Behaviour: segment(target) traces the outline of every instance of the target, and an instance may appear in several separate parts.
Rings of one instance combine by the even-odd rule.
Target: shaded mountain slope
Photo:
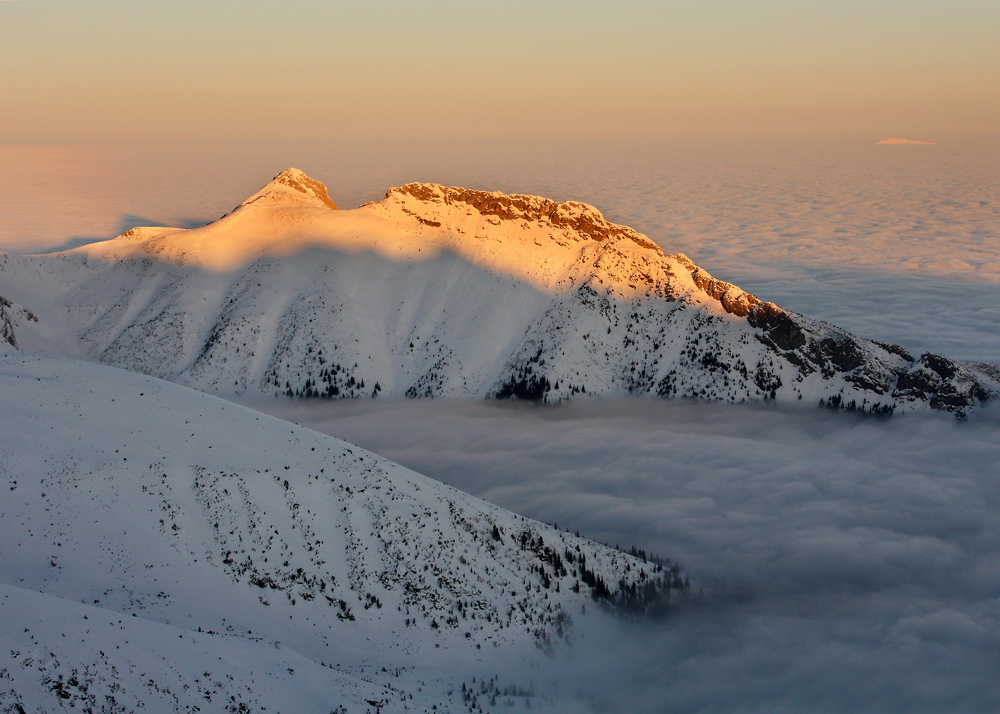
[[[273,685],[286,710],[299,680],[289,677],[293,669],[303,675],[300,711],[321,711],[318,702],[357,702],[365,697],[396,702],[384,711],[402,711],[419,678],[440,677],[417,701],[441,704],[469,674],[500,664],[514,677],[545,651],[564,646],[617,611],[640,617],[665,612],[680,585],[675,572],[502,510],[343,442],[170,383],[108,367],[10,351],[0,357],[0,384],[7,406],[0,414],[0,524],[0,613],[0,664],[0,702],[10,707],[17,697],[47,698],[51,707],[62,697],[53,682],[93,675],[90,686],[138,701],[168,701],[181,684],[196,682],[219,697],[214,710],[239,703],[259,712]],[[337,696],[317,697],[321,683]],[[71,696],[86,701],[76,684]]]

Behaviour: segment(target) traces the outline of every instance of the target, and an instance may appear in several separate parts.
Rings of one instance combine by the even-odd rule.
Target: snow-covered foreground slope
[[[523,703],[532,681],[547,652],[570,650],[607,625],[614,611],[641,618],[666,611],[680,584],[671,571],[497,508],[348,444],[183,387],[119,369],[11,350],[0,357],[0,387],[5,405],[0,416],[0,711],[51,711],[66,703],[106,711],[164,711],[315,711],[365,711],[370,701],[389,711],[462,708],[462,685],[502,671],[482,700]]]
[[[322,184],[291,168],[220,220],[197,230],[138,227],[115,239],[50,256],[0,256],[0,292],[38,313],[41,323],[14,327],[27,347],[88,358],[220,393],[272,393],[339,398],[376,395],[514,397],[555,401],[579,394],[649,393],[736,402],[764,399],[818,403],[885,413],[929,407],[963,414],[1000,390],[995,370],[927,354],[915,359],[903,348],[855,337],[835,327],[783,310],[707,273],[682,254],[668,255],[636,230],[606,222],[597,210],[584,204],[420,184],[390,189],[385,199],[350,211],[335,211]]]
[[[368,700],[380,702],[399,694],[350,674],[325,667],[280,644],[246,636],[195,631],[21,588],[0,584],[0,702],[0,712],[45,712],[78,708],[84,712],[195,711],[261,712],[266,711],[366,711]]]

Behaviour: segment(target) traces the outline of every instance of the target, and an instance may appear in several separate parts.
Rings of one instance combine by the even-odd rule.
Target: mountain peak
[[[669,254],[633,228],[608,222],[599,210],[584,203],[415,182],[389,189],[384,199],[347,211],[333,211],[324,186],[294,168],[281,173],[227,219],[196,229],[139,228],[111,241],[80,247],[76,254],[107,259],[109,271],[135,270],[135,285],[148,285],[147,272],[165,275],[157,291],[102,292],[71,276],[81,321],[89,325],[80,342],[94,359],[203,388],[330,398],[373,396],[511,398],[558,402],[578,394],[654,394],[736,402],[779,399],[882,414],[927,407],[963,415],[1000,392],[995,373],[928,354],[917,360],[901,347],[858,338],[831,325],[787,311],[707,272],[682,253]],[[218,290],[206,301],[201,274],[206,269],[217,273]],[[194,268],[189,277],[176,278],[178,265]],[[53,276],[73,266],[51,261]],[[28,338],[18,321],[11,317],[20,342]],[[0,276],[11,281],[12,270],[0,265]]]
[[[329,196],[325,185],[321,182],[310,177],[298,169],[291,167],[275,176],[255,197],[245,203],[249,203],[256,198],[271,192],[274,187],[281,186],[286,187],[319,200],[324,205],[333,210],[339,209]]]

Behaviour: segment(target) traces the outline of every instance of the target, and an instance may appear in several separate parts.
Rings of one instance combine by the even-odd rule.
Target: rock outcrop
[[[339,210],[328,194],[326,186],[321,182],[311,178],[301,171],[294,168],[290,168],[274,177],[271,183],[287,186],[295,190],[318,199],[331,210]]]
[[[19,324],[38,322],[38,318],[33,313],[22,306],[0,295],[0,345],[15,349],[20,349],[16,335],[16,329]]]
[[[6,311],[6,308],[12,306],[12,302],[0,296],[0,338],[14,349],[18,349],[18,346],[12,322]]]
[[[654,243],[631,228],[608,222],[595,207],[579,202],[560,202],[536,196],[472,190],[456,187],[446,187],[436,184],[409,183],[403,186],[390,188],[386,194],[386,199],[390,199],[396,194],[412,196],[423,202],[449,204],[463,203],[475,208],[482,216],[495,216],[505,221],[543,221],[557,228],[570,230],[584,238],[600,242],[613,238],[624,237],[646,248],[659,249]]]

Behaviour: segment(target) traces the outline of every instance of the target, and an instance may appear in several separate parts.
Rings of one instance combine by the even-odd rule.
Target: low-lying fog
[[[718,405],[648,399],[584,400],[551,408],[498,402],[372,401],[350,403],[272,399],[244,403],[269,413],[352,442],[509,509],[623,548],[633,545],[679,561],[707,593],[703,602],[654,627],[629,627],[573,654],[564,678],[597,706],[613,711],[987,711],[1000,707],[1000,498],[1000,410],[988,408],[964,424],[938,414],[878,420],[820,410]]]

